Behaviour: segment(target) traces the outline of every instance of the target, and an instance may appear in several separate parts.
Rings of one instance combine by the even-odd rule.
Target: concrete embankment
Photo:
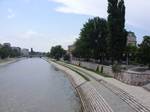
[[[6,65],[9,64],[22,60],[24,58],[10,58],[2,60],[0,58],[0,66]]]
[[[83,112],[113,112],[113,110],[111,108],[104,99],[93,86],[89,80],[84,77],[76,71],[74,71],[68,68],[56,63],[49,60],[46,60],[55,66],[57,68],[62,71],[66,73],[73,86],[76,90],[81,100],[82,105],[83,109],[82,107]]]

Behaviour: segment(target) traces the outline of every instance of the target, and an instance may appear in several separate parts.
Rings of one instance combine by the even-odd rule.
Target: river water
[[[55,67],[50,64],[42,59],[38,58],[30,58],[32,59],[27,59],[14,63],[6,65],[0,66],[0,112],[79,112],[80,110],[80,105],[79,100],[75,93],[75,91],[70,83],[67,78],[65,74],[60,71],[56,70]]]

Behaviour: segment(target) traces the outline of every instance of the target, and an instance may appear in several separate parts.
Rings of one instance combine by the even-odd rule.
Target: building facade
[[[11,44],[9,43],[4,43],[3,46],[7,47],[11,47]]]
[[[128,32],[127,39],[127,46],[136,46],[137,45],[137,41],[136,38],[137,38],[135,34],[133,33],[135,32]]]
[[[28,57],[29,55],[29,49],[25,49],[25,48],[21,50],[22,57],[23,56]]]

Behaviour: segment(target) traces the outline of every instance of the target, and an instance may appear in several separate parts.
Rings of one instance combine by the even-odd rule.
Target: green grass
[[[89,71],[96,73],[98,75],[100,75],[104,77],[111,78],[113,77],[111,76],[110,76],[104,73],[101,73],[101,72],[90,69],[89,69],[85,67],[78,66],[73,64],[69,64],[71,65],[75,65],[74,66],[80,67]]]
[[[87,81],[89,81],[91,80],[87,77],[83,75],[83,74],[76,70],[72,68],[67,66],[67,65],[61,63],[55,60],[50,60],[56,63],[66,67],[70,69],[78,74],[82,77]],[[63,63],[64,63],[64,62],[63,61]]]

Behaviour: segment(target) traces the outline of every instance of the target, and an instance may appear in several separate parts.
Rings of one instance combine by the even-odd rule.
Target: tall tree
[[[8,57],[11,56],[11,52],[12,52],[11,48],[6,46],[3,46],[0,50],[0,57],[3,59]]]
[[[65,54],[65,50],[59,45],[52,47],[50,52],[50,56],[53,58],[57,59],[58,60],[64,56]]]
[[[74,51],[75,56],[85,58],[87,59],[92,58],[98,59],[101,58],[101,54],[105,54],[103,53],[106,52],[106,46],[107,48],[106,43],[107,31],[107,21],[105,19],[97,17],[96,17],[92,19],[87,20],[89,21],[87,22],[86,22],[81,30],[79,40],[78,38],[76,42],[75,43],[75,47],[76,47]]]
[[[109,33],[108,37],[109,43],[108,42],[111,58],[112,56],[112,60],[120,60],[122,56],[122,54],[126,46],[127,37],[127,33],[125,29],[125,9],[124,0],[108,0],[108,25]]]
[[[150,69],[150,36],[144,36],[144,40],[143,41],[139,46],[140,47],[139,50],[139,55],[140,61],[144,64],[148,64]]]

